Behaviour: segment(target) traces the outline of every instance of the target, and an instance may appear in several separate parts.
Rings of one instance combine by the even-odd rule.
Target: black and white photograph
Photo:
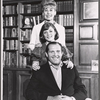
[[[0,33],[1,41],[1,46],[0,50],[1,59],[0,76],[1,80],[0,87],[0,99],[3,100],[99,100],[100,98],[99,94],[100,90],[99,83],[99,75],[100,77],[99,70],[99,36],[100,38],[99,31],[100,33],[99,24],[99,0],[1,0],[1,35]]]

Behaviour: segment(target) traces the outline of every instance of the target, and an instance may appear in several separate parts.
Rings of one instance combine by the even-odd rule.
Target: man
[[[46,64],[42,65],[40,70],[36,71],[34,71],[27,88],[26,91],[26,99],[31,100],[85,100],[87,96],[86,97],[87,91],[86,93],[85,87],[82,83],[78,73],[75,67],[72,69],[70,69],[66,68],[66,65],[62,63],[61,59],[63,54],[62,47],[60,43],[55,42],[51,42],[47,45],[46,50],[46,56],[48,60],[48,62]]]

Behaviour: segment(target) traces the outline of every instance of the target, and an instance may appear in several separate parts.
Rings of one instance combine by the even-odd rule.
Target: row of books
[[[29,44],[27,43],[20,43],[20,53],[27,54],[31,54],[31,50],[27,48],[25,48],[25,45]]]
[[[30,40],[30,38],[32,30],[30,29],[25,29],[25,31],[21,30],[20,31],[20,39],[21,41],[26,40]]]
[[[68,0],[70,1],[65,0],[67,1],[58,1],[57,4],[57,9],[58,13],[60,11],[73,11],[73,0]]]
[[[20,11],[20,13],[37,13],[41,12],[42,8],[41,10],[41,5],[39,4],[22,4],[20,8],[21,8]],[[73,9],[73,1],[71,0],[69,1],[58,1],[57,4],[57,10],[60,11],[72,11]],[[19,6],[15,5],[5,5],[7,6],[3,6],[3,14],[17,14],[17,10],[18,8],[17,7]]]
[[[42,12],[42,9],[40,4],[32,4],[28,3],[30,4],[22,4],[21,6],[20,13],[27,13],[25,14],[30,13],[37,13]],[[73,1],[71,0],[67,1],[58,1],[57,4],[57,10],[60,11],[72,11],[73,9]]]
[[[29,28],[29,27],[33,27],[35,25],[40,23],[42,19],[42,15],[38,15],[38,16],[23,16],[23,15],[20,15],[20,19],[22,20],[20,21],[20,27]],[[27,20],[27,23],[25,22]],[[29,23],[27,24],[27,23]]]
[[[63,26],[73,26],[73,22],[74,24],[73,19],[73,14],[64,14],[62,15],[63,14],[55,16],[55,21]]]
[[[20,67],[22,68],[26,68],[27,66],[31,66],[31,57],[29,56],[25,57],[27,56],[20,55]]]
[[[17,14],[17,5],[5,5],[7,6],[3,6],[3,15],[10,14]]]
[[[4,17],[3,20],[3,26],[16,26],[17,24],[17,17],[13,16],[9,16],[11,17]]]
[[[42,16],[22,16],[21,14],[21,18],[22,22],[20,23],[21,25],[21,27],[27,27],[25,28],[29,27],[33,27],[35,25],[40,23],[42,19]],[[56,22],[64,26],[73,26],[74,22],[73,21],[73,16],[74,18],[73,14],[59,14],[61,15],[56,15],[54,19]],[[29,24],[27,26],[25,23],[26,18],[30,19],[29,20]]]
[[[6,37],[18,37],[18,28],[3,28],[3,36]]]
[[[3,44],[4,50],[18,50],[18,40],[4,40]]]
[[[3,66],[9,68],[13,68],[11,67],[16,68],[17,65],[18,67],[18,51],[14,52],[5,52],[4,50],[3,55]]]
[[[65,34],[66,42],[71,41],[73,41],[73,34]]]
[[[74,37],[73,30],[74,29],[65,29],[65,36],[66,42],[72,42],[74,38],[72,37]]]
[[[65,29],[65,33],[67,34],[70,33],[68,34],[73,34],[73,29]]]
[[[73,43],[66,43],[67,48],[72,52],[70,53],[74,53],[74,47]]]
[[[21,14],[21,18],[22,22],[19,24],[21,24],[21,28],[22,26],[28,28],[26,27],[30,27],[40,23],[42,19],[42,16],[22,16]],[[61,15],[56,15],[54,19],[56,22],[64,26],[73,26],[74,22],[73,21],[73,16],[74,18],[73,14],[59,14]],[[31,24],[26,25],[25,22],[26,18],[30,19],[29,20],[29,23]]]
[[[21,6],[20,13],[27,13],[25,14],[30,13],[37,13],[41,12],[42,8],[41,10],[41,5],[39,4],[22,4]]]

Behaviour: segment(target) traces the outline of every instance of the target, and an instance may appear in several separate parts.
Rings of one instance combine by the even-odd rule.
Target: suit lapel
[[[60,90],[56,82],[52,72],[50,68],[48,62],[46,65],[46,72],[45,70],[47,77],[46,75],[48,83],[52,88],[58,90],[56,91],[60,91]]]
[[[70,85],[69,84],[72,80],[71,76],[72,78],[72,70],[71,72],[72,69],[67,68],[66,65],[63,65],[62,70],[62,86],[61,90],[62,92],[64,88],[65,90],[65,86],[66,88]]]

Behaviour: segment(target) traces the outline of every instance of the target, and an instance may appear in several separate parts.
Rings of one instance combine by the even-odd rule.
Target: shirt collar
[[[55,65],[53,65],[49,60],[49,65],[57,70],[61,67],[63,66],[63,62],[61,60],[61,62],[58,66],[57,68]]]
[[[57,23],[55,21],[51,22],[46,20],[44,20],[44,23],[48,23],[46,22],[50,23],[54,24],[53,25]]]

